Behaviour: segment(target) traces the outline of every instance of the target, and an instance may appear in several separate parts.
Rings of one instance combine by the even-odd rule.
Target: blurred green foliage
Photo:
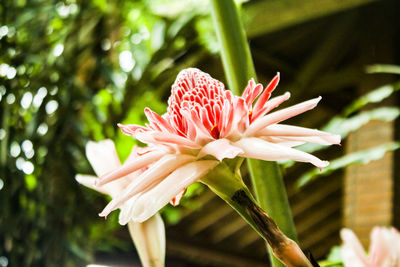
[[[395,121],[400,115],[400,108],[396,106],[390,106],[370,107],[371,104],[379,104],[397,92],[400,88],[400,82],[397,82],[379,87],[357,98],[344,108],[342,112],[331,119],[321,128],[324,131],[340,135],[344,140],[350,133],[359,129],[371,121],[375,120],[388,122]],[[366,164],[372,161],[382,159],[386,152],[393,151],[400,148],[400,141],[394,141],[370,148],[346,154],[330,161],[330,165],[320,171],[316,169],[309,170],[300,176],[296,183],[298,189],[314,179],[328,175],[335,171],[346,168],[348,166],[356,164]],[[380,73],[397,74],[398,66],[392,65],[374,65],[366,67],[369,73]],[[310,153],[326,149],[326,147],[321,145],[309,143],[298,147],[301,150]],[[283,166],[289,167],[293,165],[294,161],[286,161]]]
[[[97,0],[85,1],[3,0],[0,9],[0,231],[0,256],[6,257],[11,266],[81,266],[90,260],[94,251],[128,247],[128,243],[122,243],[114,234],[119,228],[115,212],[105,221],[96,216],[106,203],[106,197],[77,184],[74,179],[76,173],[93,173],[85,157],[84,146],[88,140],[114,139],[122,160],[127,157],[135,141],[129,137],[122,135],[116,127],[117,123],[145,123],[143,109],[147,106],[160,113],[165,111],[168,93],[178,71],[195,63],[209,53],[203,46],[205,37],[210,35],[209,27],[204,21],[207,7],[203,1],[193,1],[189,8],[182,5],[182,1],[115,1]],[[179,219],[179,211],[169,211],[166,207],[166,218],[173,223]],[[197,186],[189,190],[189,195],[196,195],[203,187]],[[189,201],[187,205],[197,206]]]

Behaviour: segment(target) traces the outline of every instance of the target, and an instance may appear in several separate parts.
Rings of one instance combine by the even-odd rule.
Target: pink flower
[[[346,267],[400,267],[400,233],[394,228],[374,227],[371,232],[370,238],[369,255],[367,255],[355,234],[349,229],[342,229],[340,234],[343,241],[342,250],[342,256],[343,262]]]
[[[291,147],[308,142],[327,145],[340,143],[340,136],[334,135],[316,130],[281,124],[279,123],[315,107],[321,98],[313,99],[272,113],[268,113],[290,97],[289,93],[269,99],[279,80],[279,73],[264,90],[262,85],[250,80],[242,95],[234,96],[229,90],[225,90],[223,84],[200,70],[191,68],[181,71],[172,87],[171,95],[168,101],[169,106],[166,113],[160,116],[146,107],[145,113],[150,123],[145,126],[133,125],[118,125],[123,132],[147,144],[151,151],[140,156],[134,161],[125,164],[120,168],[101,177],[98,181],[98,185],[104,185],[151,164],[152,166],[131,183],[121,195],[111,201],[100,215],[105,216],[128,201],[135,199],[132,218],[139,222],[146,220],[176,196],[180,197],[187,187],[205,175],[221,161],[226,158],[244,157],[272,161],[287,159],[304,162],[309,162],[320,168],[327,166],[328,162],[307,153],[297,150]]]
[[[157,213],[142,223],[133,222],[131,219],[131,210],[134,206],[134,198],[124,203],[120,208],[121,210],[119,217],[120,224],[128,224],[130,233],[139,254],[143,266],[164,266],[165,250],[165,228],[161,216]],[[86,155],[94,170],[97,176],[103,175],[121,167],[121,164],[116,151],[114,144],[110,139],[98,142],[88,142],[86,146]],[[95,181],[99,178],[89,175],[76,175],[76,180],[81,184],[105,194],[109,195],[113,198],[117,198],[126,188],[132,182],[144,172],[144,168],[128,175],[116,181],[100,186],[95,186]],[[135,146],[126,163],[133,161],[138,157],[138,153],[144,150]]]

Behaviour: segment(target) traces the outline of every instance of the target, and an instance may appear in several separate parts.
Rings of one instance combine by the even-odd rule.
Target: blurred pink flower
[[[135,199],[132,198],[120,207],[121,211],[119,217],[120,224],[128,224],[130,233],[140,257],[143,266],[164,266],[165,250],[165,228],[161,216],[157,213],[142,223],[133,222],[131,210],[134,206]],[[119,168],[121,164],[115,148],[114,143],[110,140],[104,140],[99,142],[88,142],[86,146],[86,155],[97,176],[100,176]],[[119,196],[129,184],[133,182],[145,170],[142,169],[121,178],[116,181],[100,186],[95,186],[95,181],[99,178],[89,175],[83,175],[79,174],[75,177],[78,182],[88,187],[105,194],[110,195],[113,199]],[[133,161],[138,157],[138,152],[144,150],[135,146],[132,152],[126,161],[126,163]]]
[[[342,250],[342,256],[343,262],[346,267],[400,267],[400,233],[394,228],[374,227],[371,232],[370,239],[369,254],[367,255],[361,244],[355,234],[349,229],[342,229],[340,234],[343,241]]]
[[[105,216],[125,203],[134,199],[133,220],[140,222],[145,220],[154,214],[172,199],[174,203],[179,203],[179,199],[186,188],[205,175],[221,161],[226,158],[244,157],[272,161],[287,159],[304,162],[309,162],[320,168],[328,165],[328,161],[323,161],[312,155],[292,148],[294,146],[309,142],[327,145],[340,143],[340,136],[316,130],[282,124],[278,123],[315,107],[321,98],[316,98],[272,113],[268,113],[290,97],[289,93],[270,99],[270,95],[279,82],[279,73],[264,90],[262,85],[250,80],[241,97],[235,96],[229,90],[225,90],[223,84],[209,75],[197,69],[192,68],[181,71],[173,85],[167,112],[161,116],[146,107],[145,113],[150,123],[145,126],[133,125],[118,125],[123,132],[147,144],[150,151],[143,154],[135,160],[127,163],[118,169],[103,176],[98,181],[98,185],[104,185],[150,164],[154,164],[130,184],[122,194],[109,203],[100,215]]]

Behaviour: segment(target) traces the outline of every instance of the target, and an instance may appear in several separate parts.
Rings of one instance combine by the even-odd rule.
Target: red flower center
[[[181,112],[184,111],[195,112],[204,126],[209,132],[213,138],[219,138],[220,130],[218,126],[221,118],[222,109],[225,98],[225,92],[224,85],[207,74],[194,69],[189,69],[178,76],[172,88],[171,95],[168,101],[169,106],[167,112],[177,130],[180,135],[184,136],[188,136],[188,123]]]

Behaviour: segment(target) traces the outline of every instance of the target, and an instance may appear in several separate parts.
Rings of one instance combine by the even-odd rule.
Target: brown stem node
[[[285,235],[269,215],[256,204],[251,199],[244,190],[237,190],[231,198],[232,200],[242,206],[250,216],[272,249],[273,254],[288,267],[304,267],[319,266],[311,263],[310,262],[296,243]]]

